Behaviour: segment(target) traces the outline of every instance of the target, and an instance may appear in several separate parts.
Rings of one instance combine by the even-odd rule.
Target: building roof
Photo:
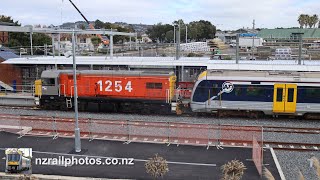
[[[2,47],[0,47],[0,60],[7,60],[13,58],[17,58],[20,56],[18,56],[11,51],[6,48]]]
[[[294,33],[304,33],[303,36],[303,38],[311,38],[320,39],[320,29],[318,28],[313,28],[303,29],[297,28],[295,29],[263,29],[258,33],[258,37],[265,38],[263,39],[272,38],[290,38],[293,32]]]
[[[117,66],[144,67],[148,68],[155,67],[172,67],[181,66],[204,67],[208,69],[225,70],[258,70],[281,71],[307,71],[320,72],[320,60],[304,60],[302,65],[298,65],[297,66],[298,62],[294,60],[287,60],[261,61],[257,60],[257,61],[240,60],[238,65],[235,62],[235,60],[210,60],[209,57],[183,57],[178,60],[175,60],[174,57],[113,57],[113,59],[108,58],[101,56],[77,56],[76,59],[77,65],[98,65]],[[52,57],[49,56],[45,57],[21,58],[15,58],[7,60],[3,64],[28,65],[72,65],[73,61],[72,57],[67,58],[63,56],[59,57]]]

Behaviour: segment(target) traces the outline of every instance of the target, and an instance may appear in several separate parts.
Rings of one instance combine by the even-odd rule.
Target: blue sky
[[[243,27],[252,27],[252,20],[256,19],[256,27],[265,27],[269,28],[298,26],[297,19],[299,13],[316,14],[320,15],[320,3],[315,0],[221,0],[129,0],[72,0],[89,20],[94,20],[99,19],[103,21],[114,22],[119,21],[131,23],[137,23],[154,24],[158,22],[171,23],[177,19],[182,19],[188,22],[202,19],[210,21],[221,29],[235,29]],[[62,22],[75,21],[82,20],[82,18],[67,0],[41,0],[1,0],[0,14],[8,15],[19,21],[24,25],[33,25],[37,24],[48,25],[53,24],[58,25]]]

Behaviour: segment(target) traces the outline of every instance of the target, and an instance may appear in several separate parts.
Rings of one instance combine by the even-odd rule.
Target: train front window
[[[18,154],[9,154],[8,157],[8,161],[19,161],[20,159],[20,155]]]
[[[42,79],[42,85],[45,86],[54,86],[55,84],[55,79],[53,78],[46,78]]]

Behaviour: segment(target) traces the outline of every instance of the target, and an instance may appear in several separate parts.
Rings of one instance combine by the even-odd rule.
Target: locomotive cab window
[[[162,83],[146,83],[146,88],[149,89],[162,89]]]
[[[45,86],[54,86],[55,84],[55,79],[53,78],[45,78],[42,80],[42,84]]]

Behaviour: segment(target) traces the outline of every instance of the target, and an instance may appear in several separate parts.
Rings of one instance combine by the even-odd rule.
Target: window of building
[[[86,43],[86,38],[80,38],[80,43]]]
[[[162,89],[162,83],[146,83],[146,88],[149,89]]]

